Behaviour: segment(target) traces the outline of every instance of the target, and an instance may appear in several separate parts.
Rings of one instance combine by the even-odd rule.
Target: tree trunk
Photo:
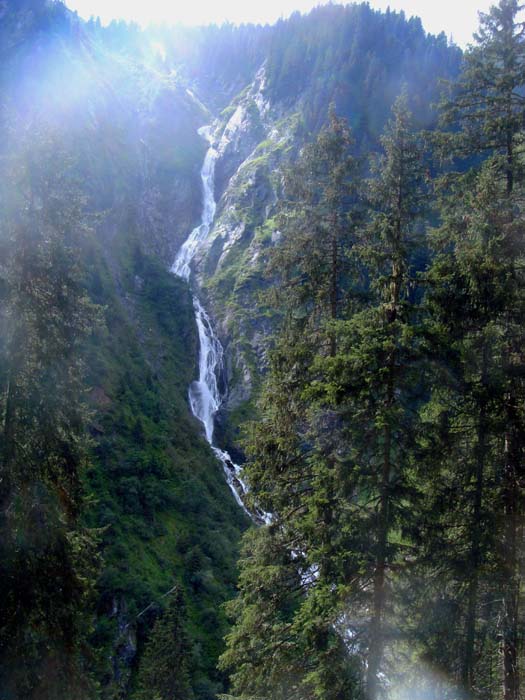
[[[503,571],[504,575],[502,648],[503,666],[503,688],[504,700],[519,700],[518,636],[519,596],[520,580],[518,568],[517,536],[518,526],[519,491],[518,475],[521,458],[521,448],[517,432],[517,420],[514,391],[511,391],[507,408],[507,421],[508,429],[505,438],[505,461],[503,479],[503,495],[502,493],[504,519],[503,560]]]
[[[389,485],[391,465],[390,453],[391,449],[391,429],[388,425],[385,429],[385,444],[383,466],[381,478],[381,488],[379,518],[379,526],[376,564],[373,585],[373,614],[370,629],[370,644],[368,657],[367,680],[367,695],[370,700],[377,700],[379,693],[379,682],[378,675],[384,651],[384,638],[383,619],[386,600],[386,573],[390,502]]]
[[[519,487],[518,476],[522,459],[522,450],[518,434],[519,430],[518,426],[519,422],[517,407],[517,394],[514,381],[511,376],[509,396],[507,401],[505,445],[502,500],[504,521],[503,546],[503,569],[505,573],[503,603],[502,655],[503,659],[503,688],[504,700],[519,700],[518,633],[520,575],[518,569],[517,542],[519,495]],[[506,147],[507,165],[506,173],[507,195],[512,198],[514,184],[514,171],[513,134],[511,129],[507,129]],[[513,367],[513,345],[512,340],[509,344],[508,358],[509,366]],[[511,100],[509,96],[508,119],[511,118]]]
[[[335,227],[338,223],[334,220],[332,225],[331,250],[331,267],[330,290],[330,312],[331,320],[336,321],[338,314],[338,282],[339,266],[337,240],[335,231]],[[337,344],[336,333],[333,328],[330,333],[330,356],[335,357],[337,350]]]
[[[481,532],[481,514],[484,485],[484,476],[487,448],[485,436],[486,432],[486,401],[483,397],[479,410],[476,451],[477,455],[476,463],[475,486],[471,527],[470,568],[470,575],[467,592],[467,612],[465,626],[465,646],[462,673],[462,682],[470,697],[472,696],[474,683],[476,629],[476,617],[478,600]],[[486,352],[484,348],[484,359],[483,376],[486,372]],[[485,378],[481,382],[485,384]]]
[[[513,135],[512,131],[507,131],[506,144],[506,181],[507,195],[511,195],[513,191],[514,185],[514,164],[513,141]]]
[[[388,560],[388,536],[390,525],[390,478],[392,463],[392,430],[390,412],[394,403],[396,352],[395,347],[390,353],[388,361],[388,374],[385,405],[386,413],[386,422],[384,433],[383,463],[380,484],[380,497],[378,531],[377,551],[373,585],[373,611],[370,630],[370,645],[368,657],[367,680],[367,695],[370,700],[377,700],[379,693],[379,681],[378,676],[384,652],[384,630],[383,619],[387,595],[386,584],[386,571]],[[394,262],[393,267],[390,307],[387,311],[387,325],[393,324],[397,318],[402,276],[401,267]]]
[[[17,391],[16,373],[11,369],[7,383],[5,411],[3,425],[3,442],[2,477],[0,480],[0,506],[3,510],[5,500],[10,493],[14,477],[13,471],[16,463],[16,417]]]

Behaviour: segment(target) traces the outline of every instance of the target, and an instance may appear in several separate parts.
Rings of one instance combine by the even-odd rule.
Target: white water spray
[[[222,464],[227,481],[237,502],[251,518],[255,516],[245,508],[242,497],[247,491],[247,487],[241,477],[241,468],[233,462],[229,454],[213,444],[214,422],[222,401],[218,378],[223,372],[224,351],[211,322],[198,297],[194,294],[193,301],[200,345],[199,356],[199,378],[190,385],[189,392],[189,401],[192,412],[203,424],[207,441]],[[171,270],[176,275],[189,281],[191,273],[191,264],[202,243],[206,241],[211,229],[216,210],[216,204],[214,196],[214,180],[215,166],[218,154],[212,143],[211,126],[201,127],[198,133],[208,141],[209,145],[201,172],[203,195],[203,208],[201,222],[191,233],[180,249]]]
[[[218,154],[212,143],[211,126],[207,126],[199,128],[198,133],[208,141],[209,145],[201,172],[201,176],[203,192],[203,208],[201,220],[201,224],[194,229],[179,250],[171,270],[174,274],[188,281],[191,273],[190,265],[202,242],[206,240],[212,225],[216,210],[216,204],[214,196],[214,180],[215,166]]]

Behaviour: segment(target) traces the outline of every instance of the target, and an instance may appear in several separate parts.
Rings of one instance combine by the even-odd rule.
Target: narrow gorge
[[[219,388],[221,379],[224,383],[223,347],[215,332],[211,321],[195,291],[193,299],[199,342],[199,378],[191,383],[189,390],[189,401],[193,415],[200,420],[204,427],[206,438],[214,453],[223,466],[225,477],[239,506],[251,517],[243,502],[243,497],[246,492],[246,486],[242,480],[241,467],[233,463],[229,453],[214,445],[214,421],[222,402],[222,395]],[[212,227],[216,210],[216,204],[214,196],[214,178],[215,166],[218,154],[213,144],[213,136],[211,127],[201,127],[198,134],[205,138],[209,144],[201,171],[203,204],[202,205],[202,221],[190,234],[181,247],[171,269],[172,273],[190,282],[192,274],[191,264],[201,244],[205,243]]]

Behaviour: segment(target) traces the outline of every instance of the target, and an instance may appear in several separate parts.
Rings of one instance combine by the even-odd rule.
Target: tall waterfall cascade
[[[199,339],[199,377],[189,386],[189,402],[193,415],[203,423],[206,439],[222,465],[229,486],[237,502],[251,518],[259,520],[264,515],[251,513],[246,509],[242,497],[247,493],[247,487],[242,478],[242,469],[233,462],[229,454],[214,444],[214,426],[215,418],[223,399],[219,386],[219,378],[224,372],[224,350],[211,321],[196,294],[193,294],[193,303]],[[201,222],[190,234],[179,250],[171,270],[176,275],[189,282],[191,274],[191,264],[202,243],[206,241],[212,227],[216,209],[214,194],[214,175],[218,152],[214,147],[211,126],[205,126],[198,130],[199,135],[206,139],[209,145],[201,171],[203,202]]]

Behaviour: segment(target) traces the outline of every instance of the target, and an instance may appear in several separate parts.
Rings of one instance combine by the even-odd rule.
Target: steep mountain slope
[[[104,696],[118,697],[129,692],[132,671],[145,636],[159,612],[164,594],[179,582],[188,602],[188,630],[192,647],[192,684],[196,697],[212,697],[225,686],[215,667],[226,626],[220,604],[234,594],[237,541],[248,521],[233,499],[220,469],[187,405],[187,388],[196,371],[197,337],[188,288],[167,271],[167,265],[200,214],[199,170],[205,147],[195,131],[205,118],[202,106],[172,77],[159,74],[153,67],[113,55],[87,38],[82,25],[59,4],[39,3],[7,8],[1,30],[11,37],[2,64],[2,123],[9,136],[2,145],[2,169],[11,187],[16,170],[42,142],[60,143],[55,162],[41,163],[51,173],[69,163],[85,199],[86,236],[82,252],[84,281],[92,300],[103,307],[104,327],[97,331],[87,352],[89,397],[92,410],[92,459],[86,485],[91,504],[85,518],[90,526],[100,530],[102,568],[98,588],[97,620],[91,637],[96,671]],[[2,201],[8,201],[8,186],[2,189]]]
[[[97,618],[91,638],[96,676],[105,697],[130,697],[144,643],[171,587],[178,582],[185,593],[192,650],[192,687],[196,698],[212,698],[228,684],[215,668],[226,626],[221,603],[234,595],[238,537],[249,522],[231,496],[220,468],[187,404],[187,387],[196,375],[197,339],[189,287],[168,272],[179,247],[199,219],[201,203],[200,169],[206,148],[196,129],[210,122],[219,154],[216,166],[217,210],[213,228],[196,257],[194,279],[226,349],[225,410],[219,418],[218,439],[240,457],[237,433],[242,420],[251,414],[272,326],[272,310],[264,307],[257,296],[268,282],[263,275],[266,250],[280,238],[274,218],[282,190],[282,172],[324,122],[330,101],[352,123],[359,153],[374,146],[391,104],[405,82],[420,125],[432,126],[433,114],[427,107],[438,95],[438,79],[455,75],[460,55],[443,37],[427,37],[418,20],[374,12],[366,5],[326,8],[267,27],[138,30],[122,23],[103,29],[95,22],[84,24],[57,2],[22,0],[0,6],[0,76],[2,95],[0,119],[7,137],[0,146],[1,168],[6,180],[39,141],[59,140],[85,198],[86,240],[82,251],[85,283],[92,300],[103,307],[106,327],[97,331],[87,352],[90,403],[92,407],[92,460],[85,484],[91,499],[86,521],[100,532],[103,563],[98,588]],[[161,60],[151,45],[162,43],[167,57]]]

